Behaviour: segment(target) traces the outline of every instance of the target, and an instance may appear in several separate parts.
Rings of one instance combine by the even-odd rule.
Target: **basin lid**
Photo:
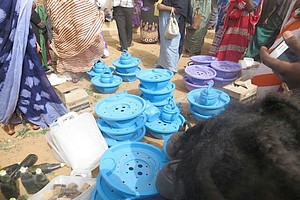
[[[219,94],[217,93],[215,89],[212,88],[212,84],[210,83],[208,87],[202,90],[200,94],[200,98],[197,99],[197,102],[202,105],[205,106],[209,106],[208,101],[204,101],[207,100],[215,100],[217,99]]]
[[[101,118],[105,120],[111,120],[115,121],[120,120],[125,120],[133,118],[138,116],[142,114],[142,113],[145,109],[146,105],[146,101],[142,98],[138,96],[129,94],[126,93],[128,92],[120,92],[115,95],[103,98],[103,99],[98,102],[97,103],[95,107],[95,111],[97,115]]]
[[[100,160],[100,171],[101,175],[107,184],[118,191],[126,195],[143,196],[149,196],[153,195],[158,194],[156,187],[156,177],[158,173],[167,162],[165,154],[158,148],[152,145],[140,142],[124,142],[113,146],[106,151],[105,151]]]
[[[191,56],[190,59],[192,61],[195,63],[199,63],[208,64],[214,61],[217,61],[218,59],[216,57],[207,55],[198,55],[194,56]]]
[[[185,68],[185,73],[189,76],[195,78],[195,79],[206,80],[214,78],[217,74],[215,70],[209,67],[200,65],[190,65]]]
[[[100,59],[102,58],[98,58],[94,60],[94,64],[93,68],[100,69],[107,67],[104,60]]]
[[[151,69],[143,70],[141,71],[136,75],[139,80],[147,82],[160,82],[165,81],[170,79],[174,76],[172,72],[170,70],[162,69],[153,68]]]
[[[195,106],[203,109],[212,110],[221,108],[225,106],[229,103],[230,99],[229,95],[224,92],[220,90],[214,89],[214,90],[217,94],[217,102],[213,105],[208,106],[200,104],[198,101],[199,97],[200,94],[201,96],[202,91],[208,89],[206,88],[201,88],[193,90],[188,93],[187,98],[189,103]]]
[[[227,72],[237,72],[242,70],[241,65],[240,65],[237,63],[229,61],[215,61],[211,63],[211,67],[216,70],[218,71]]]
[[[172,113],[180,113],[180,109],[176,106],[176,103],[174,99],[172,98],[168,98],[168,102],[165,106],[164,104],[163,111],[163,112]]]
[[[152,131],[159,134],[171,134],[177,132],[178,132],[180,126],[184,124],[185,120],[185,119],[180,113],[176,121],[170,122],[172,123],[167,123],[163,121],[159,118],[157,120],[150,122],[146,122],[145,126],[151,131]]]
[[[124,68],[135,67],[139,65],[141,61],[137,58],[130,55],[132,54],[129,54],[127,50],[123,50],[122,54],[121,54],[120,58],[115,59],[112,63],[115,67],[120,68]]]
[[[101,76],[96,76],[91,79],[91,83],[96,86],[99,87],[107,88],[110,87],[114,87],[120,85],[122,82],[122,78],[118,76],[114,75],[113,74],[112,82],[108,83],[104,82],[102,82]]]

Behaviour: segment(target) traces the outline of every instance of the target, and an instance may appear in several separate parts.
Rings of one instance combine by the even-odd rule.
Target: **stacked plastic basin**
[[[97,124],[109,147],[121,142],[128,141],[140,141],[144,136],[146,131],[145,124],[147,120],[147,116],[144,112],[147,106],[146,101],[142,98],[138,96],[129,94],[126,92],[122,92],[116,94],[112,96],[106,97],[96,103],[95,110],[96,114],[98,115]]]
[[[241,65],[237,63],[229,61],[215,61],[210,64],[210,65],[217,73],[216,77],[214,77],[214,86],[220,88],[233,82],[240,76],[242,69]]]
[[[217,74],[215,70],[207,66],[201,65],[190,65],[185,68],[185,70],[184,83],[187,90],[190,91],[195,89],[208,87],[208,84],[214,84],[214,82],[213,80]]]
[[[147,121],[145,125],[147,129],[148,133],[149,133],[156,138],[167,140],[172,134],[178,132],[181,126],[183,126],[185,122],[185,118],[181,115],[180,106],[181,105],[177,106],[174,100],[175,99],[169,98],[168,100],[168,104],[164,105],[162,109],[161,108],[161,113],[160,115],[156,120],[152,121]]]
[[[207,55],[197,55],[195,56],[191,56],[190,58],[190,62],[189,60],[188,65],[201,65],[208,66],[208,68],[213,61],[217,61],[218,59],[216,57]]]
[[[136,80],[136,74],[142,69],[139,67],[140,61],[141,63],[140,59],[134,57],[129,54],[127,50],[123,50],[121,57],[116,59],[112,61],[113,66],[115,66],[116,70],[116,75],[120,76],[124,82],[132,82]]]
[[[217,75],[216,71],[211,68],[210,67],[210,63],[217,60],[217,58],[212,56],[204,55],[196,55],[198,56],[194,56],[190,57],[190,62],[189,60],[188,65],[185,69],[185,75],[183,80],[186,88],[189,91],[200,88],[203,88],[208,86],[208,84],[214,84],[213,78]]]
[[[115,92],[118,88],[119,86],[122,82],[122,78],[113,74],[113,73],[108,67],[104,67],[106,68],[103,68],[103,73],[102,71],[101,75],[93,77],[91,80],[91,82],[98,92],[106,94]]]
[[[210,118],[219,114],[224,110],[225,110],[226,105],[230,102],[230,97],[224,92],[220,90],[215,89],[214,90],[210,84],[209,87],[205,88],[196,89],[189,92],[187,96],[187,97],[189,104],[189,109],[192,114],[195,118],[197,120],[204,120]]]
[[[113,74],[114,70],[114,69],[110,67],[105,64],[105,60],[104,62],[103,60],[99,58],[94,60],[94,64],[92,68],[90,69],[92,70],[87,71],[87,73],[91,79],[96,76],[100,76],[104,71],[106,68],[110,68],[109,69]]]
[[[103,154],[100,160],[99,173],[96,188],[93,192],[92,196],[92,200],[138,199],[160,199],[156,187],[156,177],[159,172],[168,161],[164,153],[158,148],[149,144],[138,142],[125,142],[113,146]]]
[[[141,97],[149,101],[154,105],[161,109],[162,107],[168,103],[168,99],[170,98],[174,98],[173,92],[175,88],[175,84],[170,81],[173,76],[174,76],[172,71],[164,69],[150,68],[152,69],[142,70],[138,73],[137,74],[137,78],[139,79],[140,83],[138,87],[141,92],[142,92]]]

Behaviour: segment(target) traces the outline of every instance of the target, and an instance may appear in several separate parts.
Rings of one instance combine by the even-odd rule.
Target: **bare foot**
[[[39,130],[41,128],[39,126],[34,124],[30,123],[32,129],[35,130]]]
[[[14,126],[13,124],[7,124],[6,126],[5,124],[3,128],[5,132],[9,135],[13,135],[15,133]]]

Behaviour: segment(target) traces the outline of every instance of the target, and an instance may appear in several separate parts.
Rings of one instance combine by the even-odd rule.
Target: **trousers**
[[[128,50],[128,47],[131,45],[132,41],[132,20],[133,8],[129,8],[118,6],[117,6],[113,8],[113,15],[117,25],[118,33],[121,49],[122,50]]]

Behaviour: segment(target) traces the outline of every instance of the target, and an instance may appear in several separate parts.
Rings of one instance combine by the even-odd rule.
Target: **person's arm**
[[[32,10],[31,20],[30,21],[40,28],[44,28],[45,27],[45,23],[41,21],[41,20],[38,14],[35,10]]]
[[[167,11],[171,11],[173,7],[173,9],[175,13],[176,11],[176,9],[174,7],[169,6],[162,4],[158,4],[157,7],[158,10]]]
[[[266,47],[262,47],[260,51],[260,56],[263,63],[267,66],[271,68],[276,75],[282,79],[282,81],[286,82],[289,88],[291,89],[300,87],[300,62],[291,63],[289,62],[279,60],[270,56],[268,49]],[[283,34],[283,36],[285,41],[289,47],[290,48],[299,56],[300,56],[300,38],[294,36],[292,32],[288,31]]]

